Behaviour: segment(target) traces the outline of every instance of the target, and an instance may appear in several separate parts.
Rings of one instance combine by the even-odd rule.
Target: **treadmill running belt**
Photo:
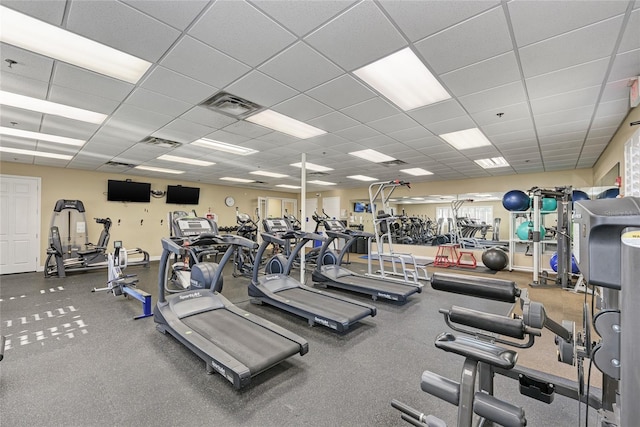
[[[200,335],[208,339],[249,368],[252,375],[258,373],[299,352],[301,347],[296,343],[224,309],[217,309],[181,319],[183,323]]]
[[[383,292],[390,292],[402,295],[416,292],[417,287],[408,285],[375,279],[362,278],[357,276],[343,276],[333,280],[342,283],[357,286],[369,289],[374,289]],[[322,282],[330,287],[332,282]]]
[[[292,305],[301,305],[306,307],[312,312],[324,317],[334,320],[342,322],[346,320],[350,323],[358,320],[363,317],[363,311],[368,312],[365,307],[332,298],[328,296],[308,291],[298,288],[294,288],[276,292],[276,295],[291,301]]]

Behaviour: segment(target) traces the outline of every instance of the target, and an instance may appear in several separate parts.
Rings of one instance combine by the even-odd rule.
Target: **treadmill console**
[[[344,224],[340,221],[336,219],[326,219],[328,220],[324,220],[324,228],[327,230],[339,232],[344,232],[345,228]]]
[[[286,220],[278,218],[267,219],[263,220],[263,223],[265,231],[270,234],[277,234],[284,233],[289,231],[289,225]]]
[[[179,237],[196,237],[203,233],[210,233],[217,234],[216,228],[213,223],[209,220],[205,218],[185,218],[176,220],[177,226],[177,230]]]

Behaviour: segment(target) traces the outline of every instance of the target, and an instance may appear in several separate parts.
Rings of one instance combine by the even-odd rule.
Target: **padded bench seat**
[[[463,336],[457,337],[450,333],[442,333],[436,339],[435,346],[445,351],[455,353],[471,359],[504,369],[512,369],[515,365],[517,361],[517,352],[503,348],[494,344]]]

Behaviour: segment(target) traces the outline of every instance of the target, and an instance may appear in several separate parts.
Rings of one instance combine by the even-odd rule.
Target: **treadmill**
[[[374,234],[354,230],[346,229],[341,221],[333,219],[324,220],[325,233],[329,236],[324,242],[320,251],[319,260],[312,274],[313,281],[328,287],[340,288],[359,293],[370,295],[373,300],[382,299],[401,303],[405,303],[410,295],[422,292],[423,284],[393,282],[358,274],[341,266],[344,256],[359,237],[371,238]],[[346,243],[338,256],[328,247],[338,238],[344,239]]]
[[[154,311],[154,320],[159,331],[173,336],[206,363],[206,371],[210,374],[217,372],[239,389],[249,384],[252,377],[296,354],[305,355],[308,351],[308,344],[305,339],[273,323],[237,307],[221,294],[223,269],[237,246],[255,249],[257,243],[235,235],[217,235],[205,233],[188,240],[191,246],[223,245],[228,246],[219,264],[205,262],[193,264],[190,271],[190,289],[170,295],[166,295],[167,265],[173,255],[182,256],[186,253],[181,240],[162,238],[163,251],[160,262],[158,284],[159,292],[158,301]]]
[[[289,275],[295,259],[306,243],[312,240],[324,240],[323,236],[290,229],[285,219],[276,219],[270,218],[263,221],[266,232],[261,234],[263,240],[256,255],[256,259],[261,259],[267,247],[271,244],[285,247],[290,239],[300,239],[287,258],[281,254],[275,256],[266,263],[272,272],[259,276],[259,263],[254,264],[253,277],[248,291],[252,303],[259,304],[265,303],[276,307],[307,319],[310,326],[320,324],[338,332],[345,332],[355,323],[367,317],[376,315],[376,306],[349,299],[304,285]],[[274,264],[279,266],[276,270]]]

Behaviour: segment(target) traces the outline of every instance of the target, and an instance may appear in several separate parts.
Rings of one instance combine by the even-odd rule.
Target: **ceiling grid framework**
[[[0,106],[0,126],[87,140],[83,146],[65,146],[46,141],[1,135],[1,147],[71,155],[70,161],[0,151],[2,161],[120,173],[129,176],[167,176],[126,166],[137,165],[185,170],[184,174],[171,177],[197,182],[271,189],[278,184],[299,184],[299,169],[292,166],[306,152],[308,161],[334,169],[321,178],[343,187],[362,187],[362,183],[346,176],[364,175],[383,180],[402,178],[423,182],[593,167],[629,110],[627,82],[640,74],[640,2],[623,0],[578,2],[521,0],[472,2],[464,1],[286,1],[282,0],[159,2],[131,0],[93,2],[79,1],[5,1],[1,5],[151,62],[150,68],[135,85],[2,42],[1,49],[0,90],[107,114],[103,124],[90,124],[4,105]],[[354,71],[405,48],[410,48],[450,94],[452,98],[405,112],[355,75]],[[222,90],[326,131],[324,135],[301,139],[207,109],[199,104]],[[493,145],[474,149],[455,150],[438,135],[478,127]],[[246,156],[214,151],[191,144],[203,137],[260,151]],[[402,165],[381,165],[348,154],[370,148],[407,163]],[[288,175],[281,178],[261,176],[257,185],[219,181],[225,176],[255,179],[256,169]],[[187,166],[158,159],[163,153],[216,163],[210,166]],[[473,160],[503,156],[510,167],[484,170]],[[180,142],[178,147],[152,146],[139,142],[150,136]],[[416,167],[427,169],[434,175],[410,177],[399,170]],[[309,184],[311,190],[322,188]]]

